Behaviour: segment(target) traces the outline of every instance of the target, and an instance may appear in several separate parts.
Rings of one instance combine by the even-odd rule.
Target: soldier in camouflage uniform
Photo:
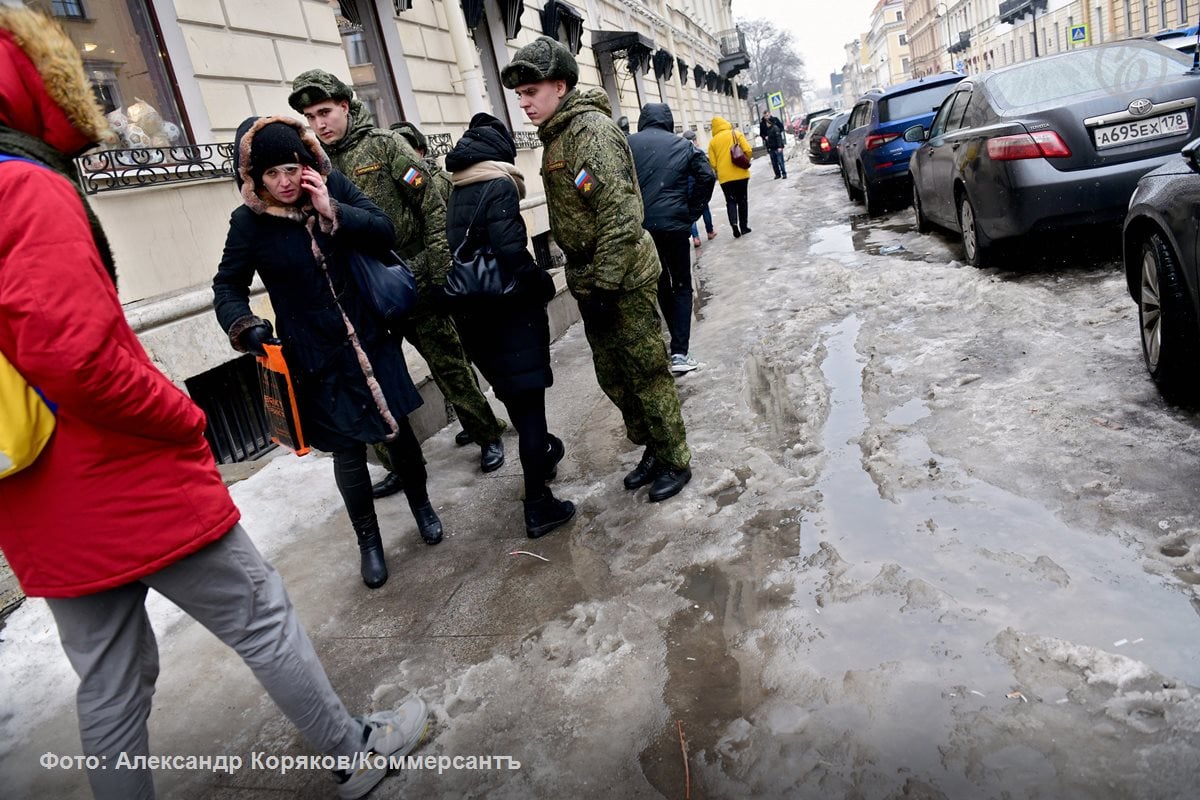
[[[481,470],[486,473],[500,468],[505,460],[500,436],[506,425],[497,419],[482,392],[450,318],[433,307],[434,288],[443,285],[451,263],[446,234],[446,206],[430,171],[400,133],[376,127],[368,111],[345,83],[330,73],[312,69],[296,77],[288,104],[304,115],[323,144],[335,167],[349,178],[392,219],[396,230],[395,250],[412,267],[419,291],[418,307],[405,319],[400,332],[424,358],[438,387],[455,410],[468,434],[481,446]],[[392,473],[374,488],[378,497],[401,490],[398,477]]]
[[[450,174],[438,164],[436,158],[428,155],[428,140],[414,124],[408,121],[404,121],[390,125],[390,129],[401,134],[421,159],[433,177],[433,184],[448,206],[450,193],[452,189],[452,180]]]
[[[576,91],[578,67],[568,48],[544,35],[518,51],[501,75],[505,88],[516,89],[522,109],[536,126],[544,147],[542,166],[552,234],[567,258],[566,274],[569,290],[578,301],[599,384],[622,413],[629,440],[646,448],[638,466],[623,479],[627,490],[650,484],[649,500],[659,501],[677,494],[691,478],[690,457],[680,406],[657,313],[657,287],[660,265],[652,239],[644,229],[642,201],[627,140],[612,119],[610,103],[602,90]]]

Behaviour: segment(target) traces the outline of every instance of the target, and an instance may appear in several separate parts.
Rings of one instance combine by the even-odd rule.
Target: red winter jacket
[[[74,597],[110,589],[154,572],[222,537],[239,519],[239,513],[222,482],[204,436],[205,414],[153,365],[125,319],[113,284],[102,265],[82,203],[71,183],[50,169],[24,162],[0,163],[0,350],[27,379],[58,405],[57,428],[48,446],[32,466],[0,482],[0,546],[26,593],[33,596]],[[0,123],[73,153],[87,143],[50,99],[34,64],[0,28]]]

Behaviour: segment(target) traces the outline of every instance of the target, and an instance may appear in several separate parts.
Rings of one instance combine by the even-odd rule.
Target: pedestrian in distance
[[[731,151],[735,142],[749,158],[752,150],[744,135],[739,131],[734,130],[728,120],[715,115],[712,120],[712,138],[709,143],[707,153],[709,162],[715,171],[726,201],[727,214],[735,238],[751,232],[748,223],[748,185],[751,170],[739,166],[733,162]]]
[[[535,262],[528,249],[528,234],[519,208],[525,193],[524,175],[515,167],[516,149],[510,132],[499,119],[482,112],[473,116],[468,129],[445,159],[454,184],[448,211],[447,233],[450,251],[473,253],[490,246],[503,275],[516,281],[509,295],[453,297],[447,299],[467,352],[502,401],[519,436],[519,453],[524,476],[524,518],[528,537],[537,539],[571,520],[576,512],[573,503],[555,498],[546,482],[554,479],[566,448],[558,437],[548,434],[545,401],[546,389],[553,384],[547,304],[556,294],[552,277]]]
[[[693,294],[689,240],[692,222],[700,216],[712,193],[717,178],[705,156],[684,139],[674,134],[674,119],[667,104],[651,103],[643,107],[638,123],[638,132],[628,138],[644,206],[643,226],[651,235],[662,267],[658,284],[658,299],[670,336],[669,351],[671,372],[678,375],[697,369],[697,363],[689,353]]]
[[[621,411],[629,440],[646,448],[636,468],[624,477],[624,485],[629,491],[650,484],[649,499],[654,503],[676,495],[691,478],[690,459],[684,424],[656,309],[659,261],[650,235],[642,228],[642,202],[627,139],[613,121],[608,99],[602,90],[577,91],[578,65],[570,50],[555,40],[543,35],[517,52],[500,76],[505,87],[515,90],[524,113],[537,128],[543,147],[542,168],[552,235],[566,256],[567,286],[578,302],[600,387]]]
[[[702,211],[702,216],[708,241],[718,236],[714,224],[708,201],[706,201]],[[706,155],[696,142],[696,130],[688,129],[682,133],[683,138],[689,141],[693,148],[702,155]],[[691,224],[691,237],[694,248],[701,248],[701,242],[697,220]]]
[[[84,72],[78,48],[55,22],[40,13],[0,0],[0,219],[0,355],[56,405],[55,431],[31,465],[0,479],[0,545],[26,596],[45,598],[69,662],[78,675],[77,718],[91,792],[99,800],[155,797],[147,724],[159,668],[158,645],[145,606],[148,590],[156,590],[233,649],[314,749],[335,758],[337,790],[341,798],[362,798],[385,776],[386,769],[363,759],[370,755],[404,755],[417,746],[426,731],[426,704],[414,696],[393,710],[352,717],[335,692],[294,609],[279,574],[257,551],[219,474],[205,437],[206,419],[200,408],[153,364],[126,320],[116,290],[116,267],[103,230],[80,193],[73,158],[96,143],[108,126]],[[221,702],[200,692],[197,704]]]
[[[327,150],[334,165],[391,218],[397,232],[393,248],[413,269],[419,292],[417,308],[407,316],[397,333],[412,344],[424,359],[435,382],[474,441],[480,445],[480,468],[485,474],[497,470],[504,464],[504,448],[500,437],[506,425],[497,418],[481,390],[450,316],[437,307],[434,299],[450,268],[450,256],[446,239],[446,206],[429,168],[399,132],[376,127],[368,111],[344,82],[324,70],[309,70],[295,78],[288,104],[304,116]]]
[[[278,335],[294,381],[298,413],[309,444],[333,455],[335,478],[360,546],[362,580],[371,589],[385,584],[388,574],[366,460],[365,444],[385,441],[406,487],[408,501],[422,539],[431,546],[440,542],[444,530],[426,492],[427,476],[419,443],[405,415],[422,405],[397,343],[389,335],[383,320],[359,291],[350,273],[346,255],[351,248],[381,257],[387,253],[395,236],[390,219],[343,175],[335,171],[314,135],[296,120],[284,117],[249,118],[239,126],[235,142],[238,183],[243,204],[233,212],[222,259],[213,283],[215,314],[235,350],[261,355],[263,343]],[[251,311],[248,294],[255,272],[261,277],[270,297],[278,331]]]
[[[768,151],[776,180],[787,178],[785,158],[786,135],[783,123],[768,110],[763,113],[759,128],[760,137]]]

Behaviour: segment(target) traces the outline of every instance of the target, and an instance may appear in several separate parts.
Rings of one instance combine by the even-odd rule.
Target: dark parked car
[[[904,130],[914,125],[928,126],[937,108],[963,77],[960,73],[945,73],[905,82],[885,89],[873,90],[863,95],[851,111],[838,151],[842,177],[850,200],[865,202],[869,215],[882,213],[885,192],[899,188],[907,194],[909,175],[908,170],[909,158],[918,145],[903,139]]]
[[[1123,231],[1124,262],[1129,292],[1138,306],[1142,349],[1148,372],[1165,396],[1171,399],[1197,400],[1197,355],[1200,351],[1200,282],[1198,242],[1200,235],[1200,138],[1186,145],[1181,154],[1141,178],[1131,200]]]
[[[839,130],[849,118],[849,112],[843,112],[834,116],[819,117],[813,120],[809,133],[809,157],[811,162],[817,164],[836,164],[838,160],[837,146],[840,139]]]
[[[1200,90],[1200,75],[1187,74],[1191,59],[1152,41],[1125,40],[1022,62],[964,80],[944,102],[928,130],[917,125],[905,132],[905,139],[921,143],[911,161],[914,212],[921,231],[933,223],[962,233],[967,260],[975,266],[986,266],[1000,241],[1077,226],[1120,223],[1139,177],[1176,156],[1181,144],[1200,133],[1196,113]]]

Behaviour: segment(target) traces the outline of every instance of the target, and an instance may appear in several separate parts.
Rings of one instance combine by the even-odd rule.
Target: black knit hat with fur
[[[255,133],[250,148],[251,173],[256,183],[261,185],[261,176],[267,169],[284,164],[300,164],[316,168],[317,164],[310,150],[301,140],[295,127],[281,122],[273,122],[265,126]]]

